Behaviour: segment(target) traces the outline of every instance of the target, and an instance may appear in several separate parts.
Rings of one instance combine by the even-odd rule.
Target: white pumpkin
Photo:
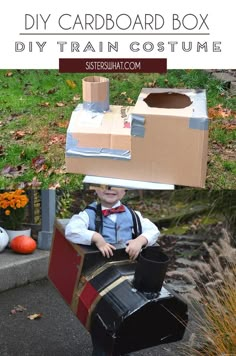
[[[0,228],[0,252],[1,252],[5,249],[9,242],[9,237],[6,231],[1,227]]]

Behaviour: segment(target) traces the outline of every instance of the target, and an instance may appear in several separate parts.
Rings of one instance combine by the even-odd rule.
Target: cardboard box
[[[83,132],[76,131],[76,125],[73,126],[73,136],[71,132],[72,126],[69,126],[67,134],[66,165],[66,172],[115,178],[136,180],[197,187],[204,187],[206,178],[208,145],[208,123],[205,90],[147,88],[142,90],[135,106],[130,110],[131,116],[131,127],[129,135],[117,130],[117,140],[115,140],[116,132],[111,132],[104,151],[102,147],[105,143],[104,138],[100,141],[102,126],[92,131],[87,127],[86,136],[86,147],[90,146],[91,150],[86,150],[79,142],[71,141],[71,136],[78,138]],[[104,127],[103,134],[108,134]],[[125,139],[126,144],[122,145]],[[118,120],[114,116],[114,121]],[[122,152],[118,152],[121,147]],[[130,150],[127,154],[126,149]],[[105,149],[109,146],[109,150]]]
[[[105,258],[95,247],[72,244],[64,238],[64,231],[67,220],[56,220],[50,256],[48,277],[79,320],[90,333],[94,343],[106,351],[115,354],[126,353],[157,345],[182,339],[188,318],[187,305],[177,295],[163,287],[158,295],[154,293],[150,295],[134,290],[132,283],[136,264],[128,259],[125,249],[118,246],[114,254],[110,259]]]
[[[82,105],[78,105],[76,109],[73,111],[67,133],[67,144],[70,135],[70,139],[73,143],[71,147],[67,147],[67,152],[70,148],[73,150],[84,148],[97,148],[100,150],[104,149],[111,150],[111,155],[114,150],[122,150],[131,152],[131,145],[130,124],[128,121],[128,117],[131,112],[131,107],[114,106],[110,106],[110,110],[105,113],[96,113],[83,110]]]

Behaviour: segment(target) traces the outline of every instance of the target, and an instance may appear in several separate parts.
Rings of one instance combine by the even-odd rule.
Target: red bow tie
[[[103,216],[106,217],[111,214],[124,212],[125,210],[125,209],[124,205],[121,205],[115,208],[107,209],[103,209],[102,212]]]

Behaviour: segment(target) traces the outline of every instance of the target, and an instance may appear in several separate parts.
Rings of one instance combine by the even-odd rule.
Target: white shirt
[[[73,215],[65,229],[65,238],[74,243],[82,244],[87,245],[91,245],[92,237],[95,231],[88,230],[89,222],[89,217],[86,211],[83,211],[78,214]],[[141,224],[142,228],[142,235],[145,236],[148,242],[147,246],[155,244],[160,233],[156,225],[146,218],[143,218],[140,212],[136,211],[140,219]],[[117,214],[112,214],[107,217],[116,223]],[[112,207],[114,208],[120,205],[122,203],[118,202]],[[102,210],[108,207],[102,206]]]

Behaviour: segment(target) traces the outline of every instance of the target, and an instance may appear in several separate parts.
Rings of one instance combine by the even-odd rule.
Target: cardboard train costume
[[[102,77],[91,76],[83,79],[83,104],[79,104],[72,113],[66,137],[66,170],[70,173],[79,173],[87,175],[113,178],[198,187],[204,187],[205,183],[207,166],[208,136],[208,123],[206,99],[206,93],[204,89],[150,88],[143,88],[134,107],[129,106],[109,105],[109,80]]]
[[[94,345],[113,355],[120,355],[165,343],[181,340],[184,334],[188,319],[187,306],[185,302],[171,291],[162,286],[168,262],[167,256],[161,252],[158,246],[147,247],[141,252],[138,262],[129,260],[124,248],[119,248],[118,244],[111,259],[104,258],[96,247],[74,244],[65,239],[65,227],[69,220],[56,220],[50,258],[48,276],[63,298],[80,321],[91,334]]]
[[[142,90],[134,107],[109,105],[109,79],[101,77],[91,76],[83,79],[83,104],[78,105],[72,114],[66,137],[66,171],[72,173],[80,173],[92,176],[147,182],[183,185],[203,187],[205,183],[207,156],[208,123],[206,111],[206,98],[204,90],[146,88]],[[95,246],[74,244],[65,238],[65,227],[68,221],[56,221],[50,259],[48,276],[84,327],[90,332],[94,348],[115,356],[182,339],[188,319],[188,312],[186,303],[174,293],[162,286],[168,262],[168,258],[157,245],[147,247],[142,250],[137,260],[130,260],[124,246],[125,231],[130,229],[130,216],[128,224],[124,224],[122,234],[123,244],[115,244],[114,255],[107,260]],[[93,212],[94,206],[86,213],[94,218],[88,221],[97,221],[99,214]],[[107,221],[102,227],[108,231],[114,223]],[[91,231],[100,231],[94,222]],[[125,210],[128,217],[130,211]],[[106,240],[113,244],[113,240]]]

